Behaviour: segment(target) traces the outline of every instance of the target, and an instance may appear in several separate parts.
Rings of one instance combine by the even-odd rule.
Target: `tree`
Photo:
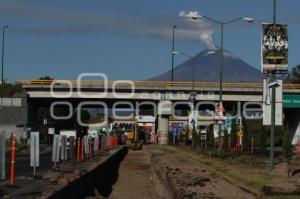
[[[260,130],[259,137],[259,152],[261,155],[265,155],[267,152],[267,139],[270,132],[270,129],[262,125],[261,132]]]
[[[229,142],[228,144],[229,138],[228,131],[225,127],[224,133],[224,137],[223,141],[224,139],[224,144],[223,145],[224,151],[228,151],[229,147]]]
[[[40,77],[39,80],[53,80],[55,79],[49,76],[43,76],[45,77]]]
[[[12,97],[15,93],[23,91],[22,90],[22,86],[19,84],[1,84],[0,87],[0,97]]]
[[[243,150],[244,152],[248,152],[249,151],[250,139],[250,135],[248,127],[247,121],[243,116],[242,120],[243,130]]]
[[[236,145],[237,141],[237,132],[238,128],[237,130],[236,118],[233,118],[232,121],[231,125],[230,138],[230,147],[234,147]]]
[[[292,150],[293,148],[291,143],[292,141],[292,137],[290,132],[286,129],[284,129],[283,142],[282,146],[283,148],[283,155],[287,160],[288,162],[291,159],[292,155]]]
[[[213,125],[209,125],[207,129],[206,138],[206,142],[208,151],[212,151],[212,150],[214,143],[214,125],[212,124]]]
[[[287,76],[286,81],[290,82],[291,83],[300,83],[300,64],[296,65],[296,66],[292,68],[291,72],[289,72],[288,77]]]

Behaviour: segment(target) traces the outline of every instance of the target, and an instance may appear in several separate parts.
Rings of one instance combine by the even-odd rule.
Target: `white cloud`
[[[200,16],[197,11],[192,11],[187,13],[183,11],[179,13],[179,16],[184,16],[187,18],[181,18],[176,20],[176,16],[167,17],[165,16],[160,16],[148,18],[143,17],[123,16],[115,14],[111,15],[70,10],[49,8],[45,6],[38,6],[31,4],[22,3],[16,2],[10,2],[2,3],[0,7],[0,16],[10,17],[19,24],[24,21],[28,22],[29,26],[20,26],[10,27],[10,32],[17,34],[25,34],[37,36],[47,36],[69,34],[94,33],[105,31],[113,32],[117,32],[121,34],[125,34],[170,39],[172,36],[172,26],[175,22],[179,26],[176,30],[176,40],[200,40],[210,49],[214,49],[212,38],[213,30],[211,24],[201,19],[193,20],[189,17],[198,17]]]

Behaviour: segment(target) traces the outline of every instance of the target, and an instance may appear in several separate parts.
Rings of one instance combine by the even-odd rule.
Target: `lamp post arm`
[[[223,22],[219,21],[218,21],[210,17],[206,16],[202,16],[202,17],[207,19],[215,23],[220,25],[223,24],[227,24],[235,22],[241,20],[243,20],[243,17],[240,17]]]
[[[223,22],[223,24],[227,24],[235,22],[241,20],[243,20],[243,17],[238,17],[240,18],[236,18],[225,22]]]
[[[181,52],[178,53],[189,58],[193,58],[193,57],[185,53]]]
[[[203,15],[202,17],[207,19],[215,23],[220,25],[221,24],[223,23],[221,22],[216,20],[210,17]]]

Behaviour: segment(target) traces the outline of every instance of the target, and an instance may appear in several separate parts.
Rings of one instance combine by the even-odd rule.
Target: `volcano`
[[[193,67],[195,67],[195,82],[219,82],[220,78],[220,62],[221,50],[217,49],[213,51],[206,49],[197,54],[193,57],[184,62],[178,66],[174,67],[174,81],[187,81],[191,82],[193,78]],[[259,70],[253,67],[246,63],[242,60],[228,51],[224,50],[223,53],[224,57],[223,74],[223,82],[247,82],[252,83],[250,82],[262,83],[263,76]],[[152,78],[148,80],[171,81],[171,70]],[[175,56],[180,56],[179,54]]]

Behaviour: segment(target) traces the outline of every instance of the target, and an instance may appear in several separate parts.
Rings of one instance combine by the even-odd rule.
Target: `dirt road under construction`
[[[115,199],[126,199],[130,198],[134,199],[147,198],[151,199],[162,198],[208,198],[212,199],[220,198],[229,199],[236,198],[247,199],[256,198],[255,194],[236,186],[219,176],[191,158],[186,156],[182,153],[173,151],[169,151],[166,147],[154,145],[146,145],[142,151],[129,151],[125,158],[121,163],[119,169],[118,179],[112,188],[112,191],[108,198]]]

